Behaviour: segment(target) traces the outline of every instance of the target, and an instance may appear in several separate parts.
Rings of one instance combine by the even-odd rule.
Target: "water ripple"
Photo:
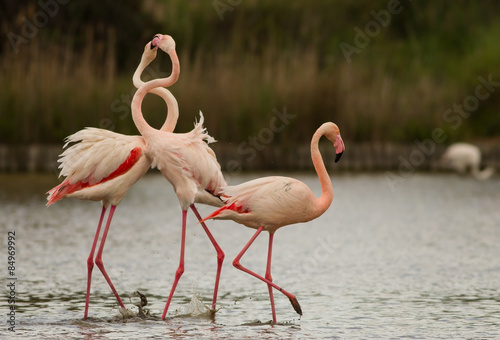
[[[160,319],[178,264],[180,232],[180,213],[177,201],[170,187],[161,176],[149,175],[136,184],[117,209],[103,255],[106,269],[132,316],[122,317],[115,298],[98,269],[94,270],[88,320],[82,320],[85,299],[87,259],[100,211],[99,203],[66,200],[46,209],[43,193],[53,185],[54,179],[48,176],[28,176],[24,182],[31,183],[28,189],[13,191],[9,175],[0,175],[0,229],[5,236],[8,231],[16,230],[16,274],[18,278],[16,294],[16,338],[71,339],[191,338],[200,339],[295,339],[380,338],[411,339],[500,338],[500,235],[499,220],[500,177],[484,182],[456,176],[434,175],[413,175],[394,192],[389,191],[384,175],[334,175],[335,199],[330,209],[320,218],[309,223],[284,228],[276,233],[273,255],[273,278],[276,283],[297,296],[304,313],[302,317],[296,314],[286,297],[274,291],[278,324],[272,325],[267,285],[233,268],[231,262],[255,231],[227,221],[210,222],[209,227],[226,254],[215,315],[210,309],[216,266],[216,254],[208,239],[190,214],[188,221],[185,272],[178,285],[166,321]],[[265,272],[267,244],[267,234],[259,237],[241,260],[244,265],[261,274]],[[136,290],[147,295],[150,318],[138,317]],[[321,190],[315,176],[296,174],[318,194]],[[210,207],[200,207],[202,215],[212,211]]]

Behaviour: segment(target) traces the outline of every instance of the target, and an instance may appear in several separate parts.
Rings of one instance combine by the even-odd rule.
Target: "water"
[[[286,227],[276,233],[273,257],[273,278],[276,283],[296,295],[303,309],[303,317],[296,314],[286,297],[275,291],[278,325],[270,325],[271,315],[266,284],[232,267],[231,262],[255,231],[228,221],[210,221],[208,225],[226,254],[219,291],[218,310],[213,318],[202,310],[210,305],[216,266],[215,252],[193,215],[189,213],[186,252],[186,270],[178,286],[166,322],[159,320],[178,264],[180,232],[180,209],[169,185],[160,175],[150,174],[134,186],[116,211],[104,252],[104,265],[128,308],[136,314],[138,299],[132,295],[138,290],[147,296],[151,319],[123,318],[118,310],[116,301],[100,272],[95,267],[88,320],[83,320],[86,280],[86,261],[100,212],[100,203],[66,199],[46,209],[43,193],[57,183],[54,175],[0,175],[0,187],[2,247],[4,290],[7,294],[7,231],[16,232],[16,333],[9,332],[5,317],[8,312],[6,293],[3,298],[1,338],[85,339],[180,338],[211,339],[248,339],[252,338],[299,339],[407,338],[428,339],[500,338],[500,177],[482,181],[450,174],[415,174],[391,189],[384,174],[340,174],[332,172],[335,195],[333,204],[322,217],[309,223]],[[262,274],[265,270],[267,234],[263,232],[241,260],[242,264]],[[305,182],[319,195],[320,189],[315,176],[307,174],[291,174]],[[261,174],[250,174],[231,179],[235,184]],[[199,206],[203,216],[213,208]],[[194,316],[195,304],[202,313]]]

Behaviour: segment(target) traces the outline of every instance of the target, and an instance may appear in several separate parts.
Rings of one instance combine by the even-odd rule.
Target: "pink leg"
[[[104,230],[103,234],[98,251],[96,257],[95,262],[105,278],[113,292],[118,302],[122,308],[126,308],[125,307],[122,301],[110,279],[106,271],[105,270],[102,258],[103,249],[104,247],[107,235],[116,206],[112,205],[110,209],[106,226]]]
[[[223,261],[225,257],[224,253],[212,235],[204,222],[201,222],[201,224],[206,233],[213,245],[217,253],[217,271],[215,281],[214,293],[213,294],[212,310],[215,310],[219,284],[220,277]],[[193,203],[191,208],[200,222],[202,219],[196,208]]]
[[[99,236],[101,227],[104,217],[107,208],[103,205],[101,214],[95,235],[89,256],[87,260],[88,273],[87,282],[87,287],[85,307],[84,315],[84,319],[86,319],[88,315],[89,301],[90,297],[91,279],[93,269],[94,265],[94,258],[93,260],[95,250]]]
[[[185,242],[186,228],[186,224],[187,210],[182,210],[182,229],[181,244],[181,248],[179,266],[176,272],[173,284],[168,298],[162,315],[162,320],[166,319],[165,318],[170,304],[177,285],[180,278],[184,272],[184,258]]]
[[[265,277],[268,281],[272,282],[271,269],[272,247],[274,232],[270,233],[269,234],[268,256]],[[268,288],[270,299],[273,318],[273,323],[276,323],[276,317],[274,300],[273,295],[272,286],[268,284]]]
[[[294,295],[286,291],[269,280],[246,268],[241,265],[239,261],[244,254],[262,231],[265,227],[259,227],[257,231],[233,261],[233,265],[238,269],[243,271],[259,279],[267,284],[278,290],[288,297],[295,311],[300,315],[302,315],[301,307]],[[268,266],[270,266],[270,262],[268,258]],[[269,241],[272,242],[272,237]]]

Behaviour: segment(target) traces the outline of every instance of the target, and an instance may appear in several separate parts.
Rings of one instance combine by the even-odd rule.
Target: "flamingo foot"
[[[295,296],[293,296],[289,298],[289,299],[294,309],[298,314],[302,316],[302,312],[301,307],[298,301]]]

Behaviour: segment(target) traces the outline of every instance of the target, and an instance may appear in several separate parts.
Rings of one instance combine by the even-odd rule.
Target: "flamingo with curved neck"
[[[111,280],[104,267],[102,258],[103,250],[115,209],[122,200],[132,185],[136,183],[147,171],[151,164],[144,151],[146,146],[143,136],[128,136],[102,129],[92,128],[86,128],[75,133],[66,138],[65,148],[71,143],[76,143],[63,152],[59,157],[61,171],[60,176],[66,177],[62,183],[47,192],[48,206],[66,197],[71,197],[84,200],[102,201],[102,209],[89,256],[87,260],[87,284],[84,319],[88,317],[92,273],[94,265],[94,256],[102,225],[107,208],[111,206],[106,224],[95,259],[95,263],[102,273],[121,307],[125,307]],[[158,88],[153,92],[165,99],[168,109],[167,118],[161,129],[170,132],[174,130],[178,116],[178,108],[176,100],[166,88]],[[156,57],[157,41],[153,43],[148,43],[145,47],[141,61],[134,75],[134,85],[139,86],[143,85],[140,76],[149,63]],[[176,69],[173,73],[178,75],[180,70]],[[172,84],[178,78],[172,77]],[[178,62],[173,66],[179,68]]]
[[[339,129],[334,123],[328,122],[320,126],[313,136],[311,142],[311,157],[321,185],[322,193],[317,199],[307,185],[300,181],[289,177],[273,176],[253,180],[234,186],[223,187],[223,198],[225,205],[203,219],[228,219],[258,230],[233,261],[235,267],[265,282],[268,287],[273,319],[276,324],[276,315],[272,288],[276,289],[288,297],[296,312],[302,316],[302,310],[295,296],[284,290],[273,282],[271,274],[271,265],[273,238],[276,230],[284,226],[297,223],[307,222],[321,216],[329,207],[333,199],[333,189],[331,181],[325,166],[318,146],[320,138],[324,136],[332,142],[336,151],[336,162],[339,160],[345,148]],[[264,277],[246,268],[240,264],[240,259],[263,230],[267,230],[269,234],[268,254],[266,272]]]
[[[203,124],[203,116],[200,111],[200,120],[192,131],[182,134],[178,134],[154,129],[144,119],[141,108],[142,101],[147,93],[158,87],[167,87],[177,80],[179,73],[179,68],[174,66],[178,63],[174,40],[169,35],[157,35],[152,43],[157,43],[162,50],[169,54],[174,65],[172,75],[167,78],[151,80],[141,86],[134,95],[131,106],[133,121],[146,142],[148,156],[152,162],[152,167],[158,168],[167,180],[171,183],[178,198],[182,211],[182,225],[181,244],[179,265],[161,318],[165,319],[170,304],[177,285],[184,271],[184,259],[187,212],[189,207],[201,222],[201,217],[196,208],[194,203],[202,203],[219,207],[223,205],[219,196],[221,187],[226,185],[214,152],[207,144],[215,141],[207,134]],[[212,243],[217,253],[217,269],[211,310],[215,310],[219,282],[222,265],[225,256],[203,221],[201,225]]]

